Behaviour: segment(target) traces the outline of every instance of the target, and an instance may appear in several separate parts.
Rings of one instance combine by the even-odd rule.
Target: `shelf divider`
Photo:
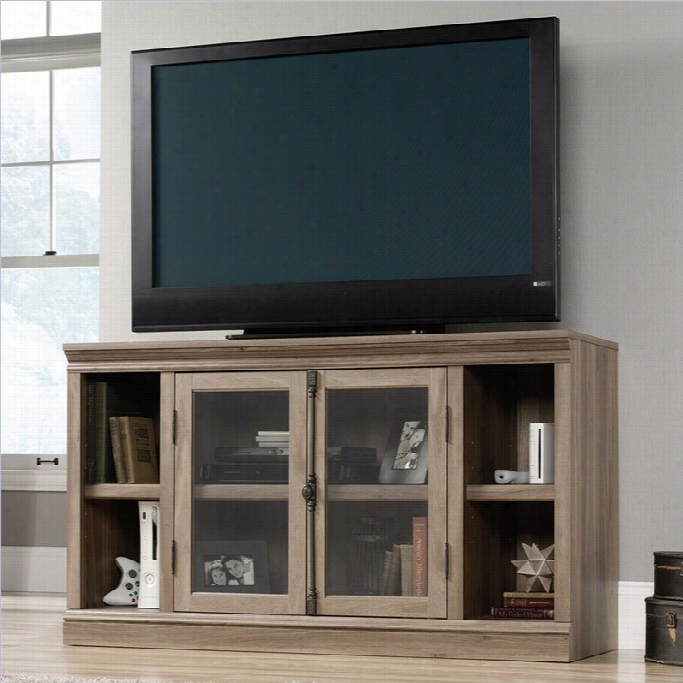
[[[468,501],[494,502],[499,501],[555,501],[555,488],[554,484],[487,484],[475,485],[471,484],[467,486],[466,496]]]

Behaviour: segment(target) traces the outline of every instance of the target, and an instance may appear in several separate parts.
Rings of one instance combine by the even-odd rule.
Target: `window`
[[[1,449],[4,469],[23,469],[35,464],[37,456],[47,460],[66,453],[66,364],[61,345],[68,342],[97,341],[99,297],[100,29],[100,2],[32,1],[4,0],[0,5],[2,47],[0,256],[2,265],[0,288],[1,310]]]

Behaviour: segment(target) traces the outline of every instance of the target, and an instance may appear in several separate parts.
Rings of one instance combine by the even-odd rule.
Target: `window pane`
[[[56,249],[59,254],[91,254],[98,253],[99,247],[99,163],[72,164],[56,165],[54,169],[54,176],[56,200]]]
[[[43,36],[47,35],[46,2],[34,0],[24,1],[15,0],[9,1],[0,2],[0,36],[2,40]]]
[[[1,186],[1,200],[0,241],[2,249],[2,256],[34,256],[44,254],[50,247],[50,202],[49,169],[46,165],[35,167],[11,167],[2,169]]]
[[[101,33],[101,2],[97,2],[81,0],[73,1],[59,0],[51,2],[51,20],[50,35],[55,36],[88,33]]]
[[[2,74],[1,128],[2,162],[6,163],[48,160],[50,155],[49,130],[49,71],[27,73],[12,73]]]
[[[1,274],[1,312],[2,334],[0,345],[2,362],[1,373],[2,408],[1,423],[1,448],[3,453],[55,454],[66,453],[66,361],[61,347],[63,343],[97,341],[99,272],[97,268],[42,268],[38,269],[4,269]]]
[[[54,72],[54,138],[55,160],[67,160],[99,158],[100,152],[100,67],[59,70]]]

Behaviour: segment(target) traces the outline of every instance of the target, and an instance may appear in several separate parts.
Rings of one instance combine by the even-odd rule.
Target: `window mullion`
[[[52,21],[52,2],[49,0],[46,3],[46,36],[51,36],[52,26],[51,27]]]
[[[49,172],[50,194],[50,226],[49,249],[46,255],[51,255],[56,253],[56,192],[54,177],[54,166],[55,154],[54,143],[55,139],[54,130],[54,124],[55,118],[54,105],[55,101],[54,94],[54,71],[50,70],[49,73],[49,141],[50,157]],[[49,25],[50,4],[48,1],[48,29]]]

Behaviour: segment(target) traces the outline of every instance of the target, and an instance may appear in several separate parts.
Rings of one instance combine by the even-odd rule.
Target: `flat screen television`
[[[448,324],[467,322],[555,321],[559,319],[558,81],[558,18],[541,18],[471,24],[435,26],[137,51],[132,54],[132,320],[134,332],[218,329],[273,336],[442,330]]]

